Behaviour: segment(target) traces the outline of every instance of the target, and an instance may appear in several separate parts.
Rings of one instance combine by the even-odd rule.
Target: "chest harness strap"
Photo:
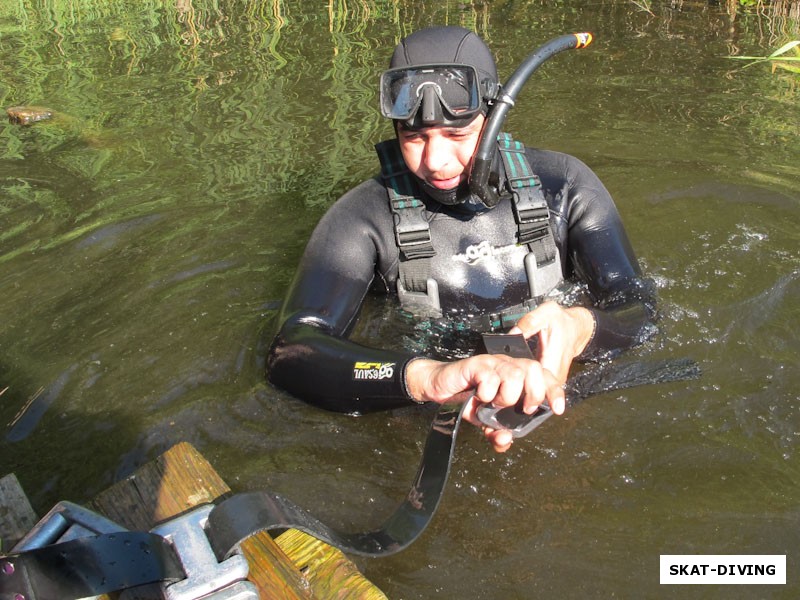
[[[507,133],[499,133],[498,144],[506,173],[507,183],[512,195],[515,220],[518,227],[518,243],[527,245],[530,251],[524,260],[531,298],[538,303],[541,299],[561,282],[563,276],[558,251],[549,221],[549,210],[539,178],[534,174],[526,157],[524,145],[514,140]]]
[[[508,191],[513,199],[513,211],[518,230],[517,240],[520,245],[527,245],[530,251],[525,258],[525,269],[529,284],[530,299],[497,313],[478,318],[481,329],[493,330],[511,327],[522,316],[534,308],[544,296],[560,283],[562,276],[559,254],[549,223],[549,209],[538,178],[533,172],[525,155],[524,146],[502,132],[498,137],[498,145],[506,174]],[[414,314],[424,317],[438,317],[442,315],[437,282],[431,276],[431,260],[435,254],[425,205],[419,198],[416,184],[404,161],[397,140],[383,141],[376,146],[394,220],[395,238],[400,254],[399,274],[397,286],[401,306]]]
[[[430,276],[431,268],[431,259],[436,254],[432,243],[429,223],[424,204],[417,196],[412,174],[406,165],[396,140],[387,140],[376,145],[381,164],[383,180],[387,190],[394,222],[395,238],[400,254],[399,275],[397,285],[401,306],[420,316],[438,317],[442,315],[437,282]]]

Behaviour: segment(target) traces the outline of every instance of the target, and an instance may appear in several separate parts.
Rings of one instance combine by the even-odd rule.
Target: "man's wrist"
[[[589,345],[594,336],[596,328],[596,321],[593,313],[588,308],[576,306],[567,309],[567,311],[575,321],[577,334],[574,355],[576,357],[582,354]]]
[[[422,362],[428,360],[423,357],[414,357],[405,363],[402,375],[402,382],[403,390],[409,400],[417,404],[424,404],[428,401],[424,399],[423,391],[423,387],[420,383],[420,377]]]

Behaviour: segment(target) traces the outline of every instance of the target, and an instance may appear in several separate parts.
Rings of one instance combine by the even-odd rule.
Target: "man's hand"
[[[474,412],[480,403],[490,403],[499,407],[511,406],[522,400],[524,413],[532,414],[545,399],[556,414],[562,414],[565,407],[564,391],[558,380],[537,361],[500,355],[481,354],[453,362],[442,362],[418,358],[407,365],[406,380],[409,393],[418,401],[430,401],[438,403],[453,402],[467,402],[463,418],[481,428],[496,450],[502,452],[510,447],[512,440],[510,432],[492,429],[481,424]]]
[[[595,326],[594,319],[590,311],[581,307],[565,308],[554,302],[545,302],[523,317],[508,333],[522,333],[526,339],[539,335],[539,360],[543,368],[551,372],[562,385],[566,383],[572,360],[583,352],[593,335]]]
[[[563,386],[566,382],[573,359],[585,349],[593,335],[595,323],[591,312],[581,307],[564,308],[553,302],[546,302],[524,316],[509,333],[522,333],[526,339],[535,335],[539,335],[539,354],[538,361],[495,354],[483,354],[452,362],[417,359],[408,364],[405,373],[408,392],[418,401],[465,403],[464,419],[481,428],[497,452],[505,452],[511,445],[513,438],[509,431],[495,430],[480,423],[476,415],[477,407],[483,402],[499,407],[511,406],[522,400],[524,412],[531,415],[542,402],[547,401],[554,413],[561,415],[566,408]]]

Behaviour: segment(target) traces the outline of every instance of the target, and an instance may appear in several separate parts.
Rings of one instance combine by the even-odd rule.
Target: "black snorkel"
[[[508,112],[513,106],[519,92],[530,77],[543,63],[556,54],[564,50],[584,48],[592,42],[591,33],[576,33],[561,36],[548,41],[531,54],[516,70],[499,90],[498,96],[494,101],[475,154],[469,180],[470,191],[488,207],[493,207],[500,201],[499,191],[488,183],[495,150],[496,140]]]

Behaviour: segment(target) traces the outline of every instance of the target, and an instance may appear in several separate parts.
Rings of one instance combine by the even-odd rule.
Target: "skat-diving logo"
[[[394,376],[395,363],[363,362],[355,362],[353,372],[353,380],[377,380],[390,379]]]

